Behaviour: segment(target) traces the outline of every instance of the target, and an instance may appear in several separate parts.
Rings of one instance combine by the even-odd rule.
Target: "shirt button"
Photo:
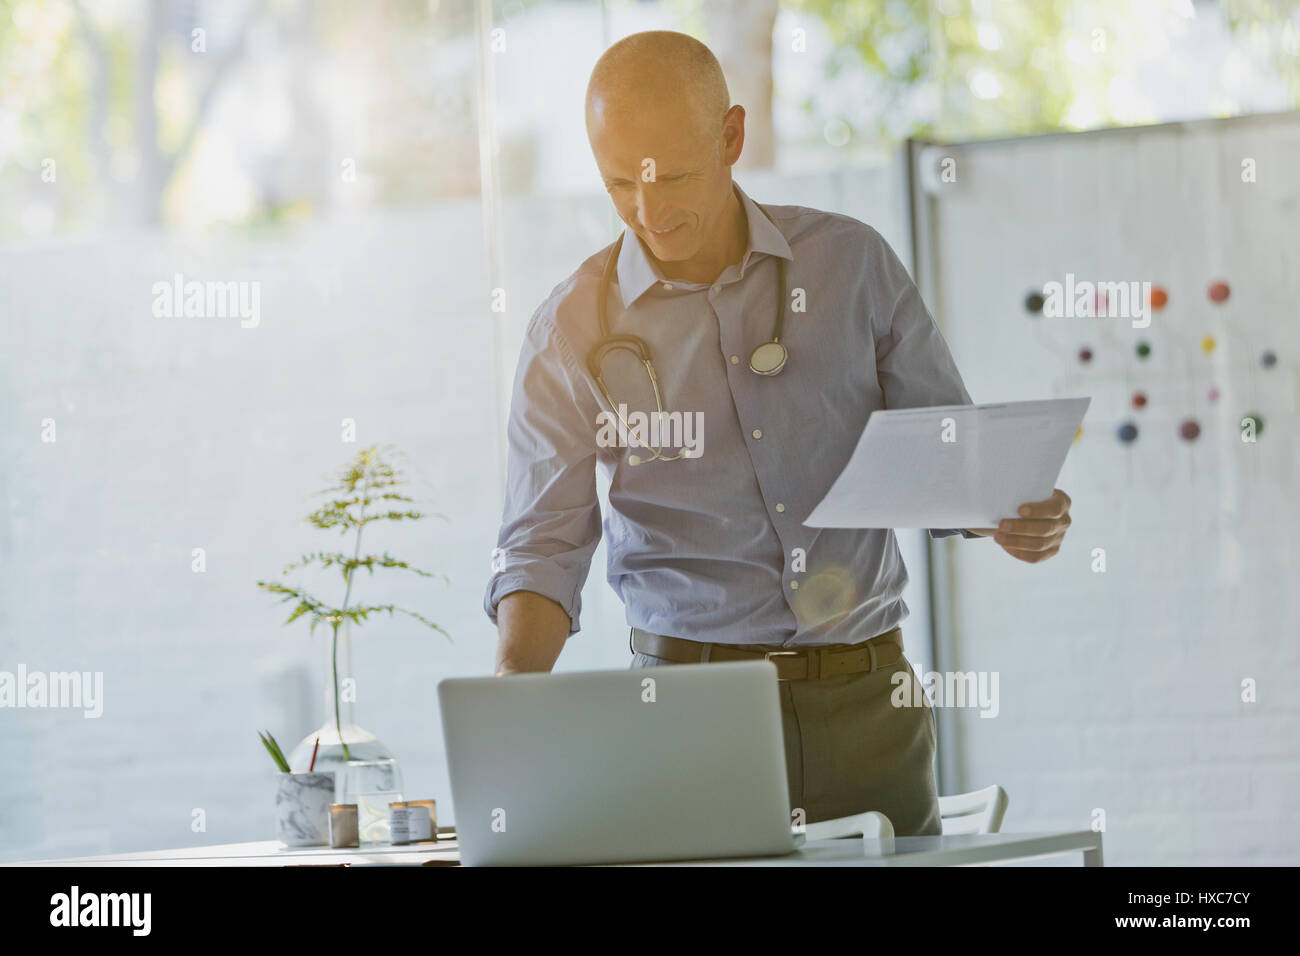
[[[739,363],[739,356],[734,354],[730,356],[730,360],[731,364],[735,365]]]
[[[752,434],[753,438],[758,439],[762,439],[762,433],[761,429],[753,429]]]
[[[799,587],[799,581],[791,581],[790,586],[792,590],[797,590]]]
[[[666,291],[672,291],[673,287],[671,283],[666,282],[662,284],[662,288]]]
[[[721,284],[715,284],[712,288],[712,292],[716,293],[720,292],[721,288]]]
[[[783,513],[785,511],[785,507],[783,503],[777,503],[775,506],[775,510],[779,513]]]

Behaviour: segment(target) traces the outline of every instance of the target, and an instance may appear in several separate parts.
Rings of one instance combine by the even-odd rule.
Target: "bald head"
[[[719,62],[704,44],[682,33],[655,31],[631,35],[614,44],[601,56],[591,74],[586,97],[587,133],[600,175],[621,219],[635,232],[668,275],[674,270],[683,279],[699,273],[709,282],[743,245],[747,230],[744,212],[732,188],[731,169],[743,150],[745,112],[741,105],[730,105],[726,83]]]
[[[589,137],[603,124],[635,119],[650,113],[670,112],[677,122],[687,121],[699,132],[715,136],[731,104],[723,71],[715,56],[703,43],[685,34],[671,31],[648,31],[631,35],[615,43],[600,57],[591,74],[586,94],[586,118]]]

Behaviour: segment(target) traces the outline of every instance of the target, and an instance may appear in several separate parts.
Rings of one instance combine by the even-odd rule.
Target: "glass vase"
[[[350,622],[345,621],[325,637],[325,662],[323,684],[324,724],[304,737],[294,748],[289,756],[290,768],[296,772],[305,772],[311,764],[313,751],[319,738],[319,748],[316,752],[314,772],[335,773],[335,803],[357,803],[356,793],[401,792],[403,783],[399,766],[388,747],[372,734],[360,727],[355,720],[356,685],[352,671]]]

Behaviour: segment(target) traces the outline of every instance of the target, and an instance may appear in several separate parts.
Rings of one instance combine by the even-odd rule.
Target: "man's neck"
[[[722,219],[721,233],[710,241],[690,260],[663,262],[650,254],[665,278],[698,283],[712,283],[731,265],[740,263],[748,246],[749,237],[748,222],[744,207],[734,187],[731,191],[727,210]]]

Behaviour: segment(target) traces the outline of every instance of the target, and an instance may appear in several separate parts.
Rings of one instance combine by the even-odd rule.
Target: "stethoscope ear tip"
[[[638,455],[632,454],[628,458],[628,464],[631,466],[636,466],[642,463],[642,459]]]

